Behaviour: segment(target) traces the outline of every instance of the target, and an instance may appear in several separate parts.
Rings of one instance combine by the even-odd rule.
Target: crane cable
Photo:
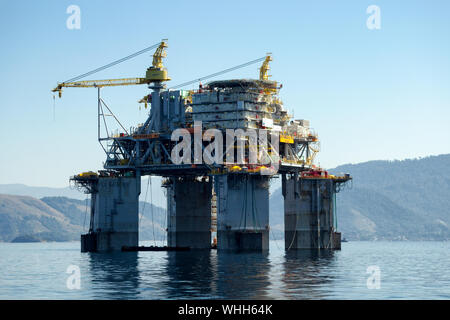
[[[53,95],[53,121],[55,121],[55,110],[56,104],[55,99],[55,95]]]
[[[160,42],[151,46],[143,49],[127,56],[112,62],[108,64],[95,69],[72,78],[62,82],[62,83],[66,83],[73,82],[91,75],[95,73],[99,72],[116,65],[133,58],[155,48],[159,46]],[[170,89],[175,89],[183,87],[191,84],[227,73],[247,66],[257,63],[266,59],[266,56],[260,58],[223,70],[212,74],[189,81],[169,88]]]
[[[153,206],[152,188],[152,179],[150,175],[149,179],[150,183],[150,193],[151,215],[152,227],[153,239],[155,247],[156,247],[155,227],[154,222],[154,216],[153,212],[154,204]]]
[[[206,76],[189,81],[172,87],[168,89],[177,89],[194,83],[214,77],[233,71],[242,68],[259,62],[265,60],[266,56],[259,58],[239,65],[220,71]]]
[[[164,242],[167,246],[167,238],[168,220],[168,216],[167,218],[168,212],[168,205],[166,202],[166,207],[167,208],[163,209],[163,218],[165,218],[163,224],[163,230],[166,231],[162,233],[162,243],[164,246]],[[167,199],[167,190],[168,189],[164,188],[163,192],[166,199]]]
[[[154,221],[153,206],[152,187],[152,182],[151,175],[148,179],[144,202],[143,207],[140,218],[139,219],[139,226],[141,223],[141,221],[145,211],[145,209],[147,202],[147,197],[149,189],[150,187],[150,209],[151,215],[152,231],[154,244],[156,247],[156,241],[155,232]]]
[[[289,246],[286,251],[289,251],[291,248],[293,244],[297,234],[298,220],[298,216],[299,215],[295,214],[295,228],[294,230],[292,239]],[[302,188],[303,190],[302,180],[299,180],[300,189],[299,192],[299,198],[303,197],[302,196]],[[294,184],[298,182],[295,179],[294,178]],[[294,200],[295,198],[295,191],[294,193]]]
[[[145,196],[143,207],[140,218],[139,219],[139,226],[141,223],[141,221],[144,214],[145,208],[147,201],[147,197],[150,181],[150,177],[147,184],[147,186]]]
[[[89,76],[93,74],[104,70],[111,67],[140,55],[159,46],[161,42],[158,42],[158,43],[129,55],[120,59],[114,61],[108,64],[90,71],[65,81],[62,83],[67,83],[76,81],[82,78]]]
[[[85,226],[86,218],[88,207],[88,194],[86,195],[85,206],[85,212],[83,226],[83,232],[85,232]]]

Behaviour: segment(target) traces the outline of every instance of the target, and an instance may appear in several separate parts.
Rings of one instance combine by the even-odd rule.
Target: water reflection
[[[450,299],[450,293],[450,254],[450,242],[352,242],[343,244],[343,250],[334,252],[284,251],[284,242],[271,243],[269,255],[235,254],[224,254],[214,251],[202,253],[187,252],[183,253],[149,252],[106,254],[96,254],[80,253],[79,242],[63,243],[0,243],[0,299],[176,299],[208,298],[241,299],[245,298],[296,299],[324,298],[329,299]],[[368,275],[365,270],[371,265],[379,265],[382,273],[380,290],[368,290],[366,284]],[[81,272],[81,290],[70,290],[66,286],[69,276],[66,272],[68,265],[79,265]]]
[[[219,252],[217,258],[217,287],[219,295],[224,299],[268,299],[267,289],[270,285],[269,275],[270,267],[270,262],[268,258],[268,253],[252,253],[248,252],[237,253]]]
[[[138,252],[119,252],[106,254],[104,253],[86,253],[89,255],[88,262],[89,273],[92,289],[98,291],[101,299],[131,299],[135,298],[139,291],[138,289],[140,284],[138,266]]]
[[[281,278],[284,285],[283,295],[287,299],[320,299],[328,296],[328,292],[324,291],[323,288],[330,288],[334,279],[333,268],[336,259],[335,252],[331,250],[291,250],[285,253]]]
[[[213,250],[196,250],[187,252],[167,252],[166,262],[164,268],[167,275],[167,280],[161,283],[165,288],[166,293],[167,291],[166,299],[170,299],[183,298],[188,299],[217,298],[216,293],[215,282],[216,252]]]
[[[95,296],[101,299],[269,299],[277,298],[288,299],[313,299],[326,298],[330,293],[323,290],[333,285],[336,260],[335,252],[323,250],[294,250],[287,252],[281,251],[270,253],[244,252],[240,253],[219,252],[215,250],[179,252],[125,252],[106,254],[89,253],[88,263],[90,286]]]
[[[270,285],[268,274],[270,269],[270,265],[267,254],[255,253],[228,253],[212,251],[168,252],[165,267],[165,272],[167,276],[166,281],[160,283],[166,292],[165,297],[171,299],[263,299],[267,298],[266,288]]]

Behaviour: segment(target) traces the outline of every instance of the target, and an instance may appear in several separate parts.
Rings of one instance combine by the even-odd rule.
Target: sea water
[[[80,242],[52,243],[0,243],[0,299],[450,299],[450,242],[343,242],[341,251],[307,250],[285,251],[283,241],[271,241],[269,253],[227,253],[214,250],[181,252],[121,252],[112,254],[80,253]],[[153,245],[152,241],[140,245]]]

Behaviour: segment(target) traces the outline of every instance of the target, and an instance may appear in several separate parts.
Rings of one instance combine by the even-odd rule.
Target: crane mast
[[[269,80],[270,75],[268,75],[268,71],[270,70],[269,63],[272,59],[271,53],[268,53],[261,67],[260,68],[260,80],[265,81]]]

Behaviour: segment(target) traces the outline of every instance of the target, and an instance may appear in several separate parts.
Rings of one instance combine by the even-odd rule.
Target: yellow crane
[[[165,49],[167,47],[167,39],[163,39],[157,48],[153,56],[153,61],[152,66],[147,69],[145,78],[130,78],[114,79],[96,80],[74,81],[59,83],[51,92],[58,92],[59,97],[61,98],[63,88],[74,87],[83,88],[94,87],[118,86],[147,84],[154,83],[159,83],[171,80],[168,76],[167,69],[163,65],[163,60],[167,55]]]
[[[268,82],[272,82],[273,87],[266,87],[264,90],[265,94],[269,94],[267,95],[273,94],[277,92],[277,83],[278,82],[269,80],[270,77],[272,76],[267,73],[270,69],[269,62],[273,60],[272,58],[272,54],[268,52],[261,67],[260,68],[260,75],[259,80],[261,81]]]
[[[164,69],[162,58],[168,57],[167,56],[166,50],[164,49],[168,47],[166,42],[167,40],[168,39],[163,39],[163,40],[159,46],[156,50],[153,56],[153,60],[152,64],[153,68],[160,70]]]
[[[271,53],[267,53],[266,57],[261,67],[260,68],[260,76],[259,80],[264,81],[270,80],[269,79],[270,75],[268,75],[268,71],[270,70],[269,63],[272,59]]]
[[[148,106],[149,99],[151,99],[151,94],[148,95],[144,96],[143,98],[138,101],[138,103],[141,103],[139,104],[143,103],[145,107],[146,110]],[[140,106],[139,108],[141,108]]]

